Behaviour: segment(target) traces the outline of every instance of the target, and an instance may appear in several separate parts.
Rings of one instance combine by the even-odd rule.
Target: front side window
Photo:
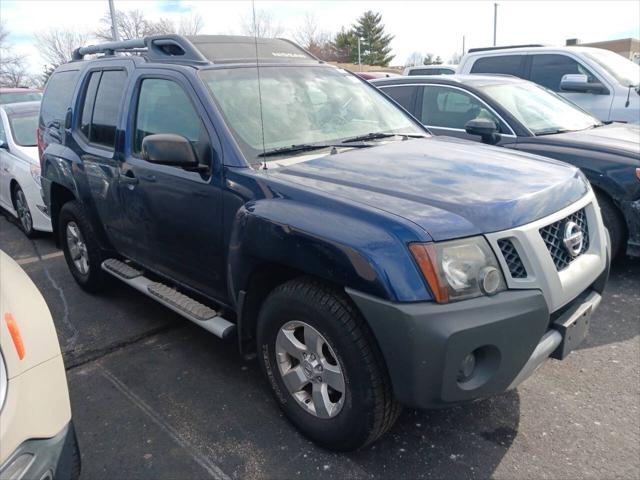
[[[506,74],[516,76],[522,76],[522,64],[525,57],[524,55],[500,55],[498,56],[485,57],[476,60],[471,69],[471,73]]]
[[[89,138],[90,142],[110,148],[114,148],[118,117],[127,79],[126,72],[119,70],[113,71],[103,71],[95,98]]]
[[[489,119],[494,121],[499,128],[500,122],[490,111],[485,104],[475,97],[464,91],[442,86],[435,86],[429,85],[424,87],[423,99],[421,111],[421,120],[423,124],[434,127],[449,128],[464,130],[467,122],[474,119],[483,118]]]
[[[258,156],[264,151],[304,144],[340,144],[342,140],[374,133],[427,135],[405,113],[378,91],[343,70],[324,66],[266,66],[260,68],[260,86],[256,67],[229,68],[204,70],[200,73],[245,156],[252,163],[263,160]]]
[[[201,163],[205,162],[208,148],[207,135],[200,118],[189,97],[182,87],[176,82],[170,80],[149,78],[142,81],[139,94],[136,114],[134,136],[134,153],[139,154],[142,149],[142,142],[145,137],[153,134],[170,133],[180,135],[188,139],[193,146],[197,157]]]
[[[565,55],[553,54],[537,54],[532,55],[531,66],[530,80],[553,91],[559,92],[562,77],[566,74],[582,74],[586,75],[590,83],[598,82],[594,75],[582,65],[572,58]]]
[[[37,145],[36,134],[38,119],[38,110],[14,113],[9,116],[9,122],[12,135],[14,142],[18,145],[28,147],[32,147]]]
[[[601,124],[598,120],[556,94],[538,85],[527,82],[519,82],[515,83],[495,84],[478,87],[483,93],[489,97],[516,118],[527,128],[536,135],[552,134],[567,131],[583,130]]]

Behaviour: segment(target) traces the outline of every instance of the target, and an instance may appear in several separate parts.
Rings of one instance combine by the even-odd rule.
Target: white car
[[[429,65],[421,65],[406,67],[402,75],[408,76],[421,75],[440,75],[455,74],[457,69],[457,65],[437,64],[433,64]]]
[[[52,232],[51,221],[46,209],[41,195],[40,174],[40,167],[36,135],[40,102],[25,102],[0,105],[0,205],[18,219],[21,227],[25,234],[30,237],[37,231]]]
[[[517,47],[500,47],[472,49],[462,58],[457,73],[509,74],[523,78],[539,84],[565,97],[604,122],[618,121],[638,124],[640,120],[640,66],[613,52],[597,48],[576,46],[562,47],[549,47],[533,45]]]
[[[23,480],[72,480],[78,478],[80,471],[80,456],[72,418],[64,364],[52,318],[44,299],[28,276],[7,254],[0,252],[0,479]]]

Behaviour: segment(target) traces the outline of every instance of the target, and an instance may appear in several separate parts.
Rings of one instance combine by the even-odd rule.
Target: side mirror
[[[180,135],[174,134],[153,134],[145,137],[142,142],[142,156],[144,160],[153,163],[190,169],[197,168],[199,164],[192,145],[188,139]]]
[[[483,143],[494,145],[498,143],[501,137],[498,131],[498,127],[494,121],[486,118],[477,118],[469,121],[465,124],[465,130],[467,134],[480,136]]]
[[[566,74],[561,77],[560,87],[561,91],[569,92],[588,93],[600,94],[609,93],[607,89],[602,83],[596,82],[589,83],[587,75],[583,74]]]

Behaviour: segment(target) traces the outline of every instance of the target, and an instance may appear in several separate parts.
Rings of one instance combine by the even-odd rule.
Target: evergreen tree
[[[358,59],[357,42],[358,36],[361,40],[361,59],[363,64],[384,66],[388,66],[394,56],[390,55],[391,49],[390,44],[395,36],[385,34],[382,22],[381,14],[370,11],[365,11],[352,28],[353,35],[351,41],[355,41],[355,50],[351,42],[351,52],[350,56],[353,63],[357,63]]]
[[[334,53],[336,61],[343,63],[358,63],[358,52],[357,37],[353,29],[351,30],[347,30],[343,29],[337,33],[332,43],[332,49]]]

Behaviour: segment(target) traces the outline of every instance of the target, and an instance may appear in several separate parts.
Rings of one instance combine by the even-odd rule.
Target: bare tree
[[[449,60],[449,63],[453,65],[457,65],[459,64],[462,57],[462,55],[461,54],[456,52],[456,53],[453,54]]]
[[[284,29],[281,24],[275,22],[271,13],[264,10],[255,10],[255,21],[252,13],[241,18],[241,29],[244,35],[255,36],[263,38],[274,38],[283,35]]]
[[[413,52],[408,58],[406,62],[405,61],[405,66],[414,66],[421,65],[423,62],[423,54],[419,52]]]
[[[189,36],[198,35],[204,27],[204,20],[202,16],[197,13],[184,16],[180,19],[179,26],[178,30],[179,34]]]
[[[330,33],[319,29],[317,20],[314,14],[307,12],[305,16],[302,24],[293,35],[295,41],[315,56],[323,60],[333,60],[335,56],[332,39]]]
[[[156,21],[148,20],[142,11],[137,9],[125,11],[116,11],[116,26],[121,40],[127,40],[134,39],[156,34],[176,33],[175,25],[168,19],[162,18]],[[96,37],[102,40],[109,41],[113,40],[112,35],[110,14],[107,11],[100,21],[100,27],[93,33]]]
[[[41,32],[35,34],[35,42],[42,57],[49,66],[55,68],[61,64],[69,62],[75,49],[86,44],[89,37],[86,33],[79,32],[62,29],[52,28],[51,29]]]
[[[4,22],[0,22],[0,83],[2,86],[11,87],[25,86],[28,76],[26,65],[26,57],[15,53],[13,46],[9,41],[9,33]]]

